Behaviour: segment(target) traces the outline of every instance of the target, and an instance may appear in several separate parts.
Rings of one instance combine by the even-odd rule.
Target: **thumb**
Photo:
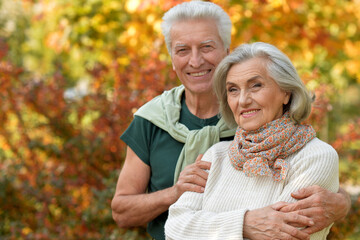
[[[197,162],[201,161],[202,158],[204,154],[199,154],[196,159],[195,162]]]
[[[303,188],[298,190],[298,191],[291,193],[291,196],[296,199],[301,199],[306,198],[320,191],[321,191],[320,187],[316,186],[308,186],[310,187]]]
[[[290,205],[286,202],[280,201],[282,202],[278,202],[271,205],[271,208],[274,210],[279,211],[284,207],[288,205]]]

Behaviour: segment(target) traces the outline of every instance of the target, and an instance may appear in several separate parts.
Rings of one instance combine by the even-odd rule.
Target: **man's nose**
[[[204,59],[202,53],[197,50],[193,50],[190,57],[189,61],[189,65],[194,68],[198,68],[204,63]]]

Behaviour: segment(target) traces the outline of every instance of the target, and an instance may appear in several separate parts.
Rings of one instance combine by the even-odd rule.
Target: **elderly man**
[[[219,141],[232,140],[234,133],[234,129],[229,129],[223,120],[218,116],[219,110],[218,101],[212,90],[212,79],[215,69],[219,63],[229,52],[231,33],[231,22],[229,17],[218,5],[208,2],[194,1],[180,4],[169,10],[163,17],[162,29],[169,52],[171,56],[173,68],[180,80],[182,85],[164,93],[146,104],[135,113],[134,119],[121,138],[128,145],[125,163],[119,176],[115,194],[112,203],[113,218],[120,227],[140,226],[148,223],[147,230],[154,239],[165,239],[164,230],[164,225],[168,215],[168,208],[186,191],[203,192],[208,175],[206,171],[211,167],[209,162],[201,161],[199,154],[203,154],[210,146]],[[325,227],[335,220],[345,216],[349,208],[347,193],[333,193],[315,186],[300,191],[292,196],[301,200],[282,209],[293,223],[301,223],[307,217],[311,218],[316,224],[303,231],[289,224],[284,228],[289,239],[303,239]],[[277,223],[268,221],[267,227]],[[279,210],[274,208],[274,214],[278,214]]]

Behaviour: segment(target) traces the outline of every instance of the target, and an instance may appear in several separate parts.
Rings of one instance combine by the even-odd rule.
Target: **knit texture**
[[[289,163],[284,159],[289,155],[293,154],[304,146],[309,141],[316,137],[316,133],[311,125],[295,124],[290,118],[288,113],[285,113],[282,117],[268,123],[256,130],[252,131],[246,131],[239,127],[236,132],[234,139],[229,150],[229,156],[232,164],[238,171],[243,171],[247,177],[264,176],[271,176],[276,181],[281,181],[285,178],[289,168]]]
[[[337,192],[339,187],[338,172],[338,156],[333,147],[315,138],[294,154],[287,157],[290,167],[286,177],[283,181],[278,182],[267,176],[246,177],[244,172],[236,170],[232,165],[227,154],[231,142],[220,142],[209,149],[203,156],[203,160],[212,162],[208,180],[204,193],[186,192],[169,208],[169,217],[165,226],[165,232],[168,239],[206,240],[217,239],[243,239],[243,222],[246,211],[264,207],[280,201],[295,202],[296,200],[291,197],[291,193],[307,186],[318,185],[333,192]],[[310,236],[312,240],[326,239],[330,226]]]
[[[147,120],[167,132],[176,140],[185,144],[180,154],[176,167],[174,177],[174,183],[176,183],[180,173],[187,165],[194,163],[198,155],[205,153],[206,150],[214,144],[219,142],[220,138],[234,136],[235,132],[235,129],[229,129],[222,118],[219,121],[216,126],[207,126],[198,130],[189,130],[185,125],[180,123],[181,98],[185,89],[183,85],[166,91],[141,107],[135,114]]]

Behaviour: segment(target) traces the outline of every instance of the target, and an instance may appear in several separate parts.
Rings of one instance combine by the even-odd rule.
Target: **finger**
[[[289,225],[284,225],[281,230],[282,231],[285,233],[287,233],[281,238],[284,239],[293,239],[306,240],[310,239],[310,235],[308,233],[301,231],[297,228]],[[289,238],[290,236],[294,238]]]
[[[285,206],[280,209],[279,210],[279,211],[284,212],[292,212],[300,209],[301,207],[301,202],[300,205],[297,201],[296,203],[292,203]]]
[[[292,223],[297,224],[303,226],[312,226],[314,225],[314,221],[310,218],[306,216],[304,216],[294,212],[290,212],[292,213],[284,213],[285,215],[285,221],[288,223]]]
[[[323,229],[324,228],[321,228],[316,225],[314,226],[308,227],[301,230],[303,233],[310,234],[310,235],[319,231]]]
[[[276,203],[271,205],[270,207],[274,210],[279,211],[284,207],[288,205],[289,203],[281,201],[282,202],[278,202]]]
[[[192,166],[189,166],[184,169],[180,174],[178,182],[187,183],[193,183],[198,184],[196,183],[201,183],[201,185],[205,185],[203,184],[206,183],[209,173],[206,171],[205,171],[198,166],[194,166],[196,165]]]
[[[295,198],[296,199],[301,199],[306,198],[321,191],[321,188],[319,186],[315,185],[311,186],[308,187],[304,188],[303,188],[297,191],[292,193],[291,196]]]
[[[186,183],[196,185],[203,187],[205,187],[207,180],[207,176],[202,176],[193,174],[191,175],[184,176],[184,183]],[[205,172],[205,174],[209,174],[207,173]]]
[[[203,154],[199,154],[195,161],[196,162],[202,161],[201,160],[203,156]]]
[[[328,215],[326,213],[324,208],[318,207],[311,207],[313,208],[301,209],[297,211],[300,215],[309,217],[313,218],[314,217],[327,217]]]
[[[185,183],[185,185],[184,183],[182,187],[183,191],[183,192],[190,191],[194,192],[203,193],[205,189],[204,187],[196,184]]]
[[[305,199],[297,201],[298,202],[292,203],[290,204],[281,209],[282,212],[290,212],[300,210],[302,210],[314,207],[317,205],[317,201],[313,200],[315,199],[310,199],[306,198]]]
[[[197,167],[203,170],[210,170],[211,164],[211,162],[205,161],[199,161],[195,163],[196,167]]]
[[[182,175],[188,175],[197,174],[202,176],[206,176],[207,179],[207,172],[203,170],[209,170],[211,166],[211,163],[206,161],[199,161],[185,167],[183,171],[180,173],[180,177]]]

